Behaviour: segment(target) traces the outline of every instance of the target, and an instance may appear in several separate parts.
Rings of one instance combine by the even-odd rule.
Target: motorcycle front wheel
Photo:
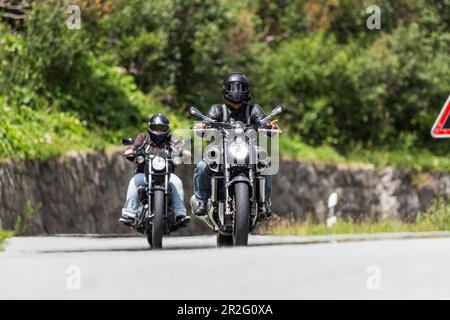
[[[248,242],[249,224],[250,211],[249,208],[249,185],[245,182],[238,182],[234,185],[235,217],[233,235],[233,241],[235,246],[246,246]]]
[[[149,244],[152,249],[161,249],[162,247],[163,230],[164,210],[165,198],[164,191],[160,190],[154,190],[153,209],[153,213],[154,215],[151,228],[151,232],[147,232],[147,239]]]

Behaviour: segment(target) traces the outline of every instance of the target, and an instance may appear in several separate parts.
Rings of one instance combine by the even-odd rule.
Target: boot
[[[195,215],[198,216],[203,216],[207,214],[207,208],[206,204],[202,201],[198,201],[198,206],[194,212]]]

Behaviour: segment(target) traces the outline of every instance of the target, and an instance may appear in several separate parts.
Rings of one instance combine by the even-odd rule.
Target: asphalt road
[[[165,239],[165,251],[148,251],[145,238],[137,237],[115,238],[77,237],[21,237],[9,239],[4,252],[0,253],[0,299],[249,299],[253,300],[264,299],[450,299],[450,238],[441,238],[337,242],[318,237],[313,238],[279,237],[252,236],[248,248],[215,248],[215,237],[176,237]]]

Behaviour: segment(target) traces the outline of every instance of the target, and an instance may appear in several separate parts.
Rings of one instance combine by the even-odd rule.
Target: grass
[[[2,246],[5,240],[13,235],[13,232],[9,231],[6,231],[2,229],[0,229],[0,250],[2,250]]]
[[[355,148],[350,152],[346,154],[341,154],[332,147],[327,145],[314,147],[302,142],[300,138],[296,136],[293,137],[285,135],[280,137],[280,148],[283,158],[300,161],[333,163],[338,164],[342,163],[359,165],[362,164],[371,164],[378,168],[389,166],[405,169],[410,169],[419,173],[424,172],[437,171],[450,173],[450,158],[446,156],[437,156],[427,150],[409,150],[405,149],[401,150],[384,150]]]
[[[311,219],[301,222],[288,219],[283,219],[269,223],[269,224],[258,229],[258,234],[275,235],[315,235],[338,234],[375,233],[405,232],[450,231],[450,205],[448,201],[442,198],[438,198],[432,204],[429,209],[418,214],[415,222],[408,223],[392,219],[386,219],[378,221],[369,221],[355,222],[350,220],[340,219],[331,227],[327,227],[326,223],[314,223]]]
[[[357,223],[349,221],[337,221],[335,225],[330,228],[324,223],[317,224],[309,222],[294,222],[287,220],[281,220],[259,230],[259,234],[274,235],[315,235],[338,234],[376,233],[403,232],[415,232],[438,231],[442,229],[434,225],[426,223],[405,223],[393,220],[386,220],[378,222],[369,222]]]
[[[437,156],[426,150],[402,150],[394,151],[372,150],[358,150],[347,155],[348,161],[372,163],[377,167],[395,166],[394,167],[406,169],[411,169],[418,172],[427,172],[431,171],[450,172],[450,158],[446,156]]]
[[[281,155],[285,158],[290,159],[302,161],[313,162],[322,162],[339,163],[343,163],[347,161],[347,159],[341,155],[335,150],[331,147],[325,146],[312,147],[301,141],[299,137],[295,136],[294,137],[285,135],[281,135],[279,139],[280,147],[279,147]]]

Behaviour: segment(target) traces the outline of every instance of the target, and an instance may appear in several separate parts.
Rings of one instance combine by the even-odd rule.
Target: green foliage
[[[283,235],[312,235],[335,234],[372,233],[405,232],[450,231],[450,203],[445,197],[441,196],[434,200],[427,210],[418,214],[415,222],[404,222],[393,219],[367,220],[356,222],[349,219],[338,219],[336,223],[332,226],[328,226],[322,222],[318,223],[309,218],[304,221],[299,221],[292,219],[284,219],[271,222],[267,225],[258,229],[258,234]]]
[[[0,136],[0,156],[5,157],[12,157],[21,159],[32,158],[39,158],[44,159],[71,150],[77,150],[94,148],[98,148],[106,144],[86,127],[86,123],[75,117],[62,112],[51,112],[47,110],[34,110],[26,105],[22,105],[18,107],[11,107],[2,103],[0,106],[1,117]]]
[[[340,87],[344,87],[346,83],[345,65],[348,60],[348,56],[345,51],[339,49],[334,38],[321,32],[311,37],[305,37],[283,43],[275,50],[261,55],[260,67],[255,78],[259,80],[255,85],[255,94],[263,101],[272,105],[281,102],[287,106],[289,114],[287,118],[293,125],[293,129],[301,135],[303,140],[310,144],[337,143],[339,125],[336,121],[337,104],[335,100],[339,95]]]
[[[420,232],[443,231],[448,231],[448,228],[442,228],[436,225],[427,222],[413,223],[406,223],[393,220],[388,220],[358,223],[344,220],[338,221],[336,223],[333,227],[327,227],[325,223],[302,222],[298,222],[286,220],[281,221],[267,226],[258,230],[258,234],[275,235],[315,235],[338,234],[354,234],[361,233],[366,234],[381,233],[404,232]]]
[[[282,102],[288,111],[280,121],[289,137],[282,138],[282,152],[291,157],[315,161],[369,161],[378,165],[394,164],[419,170],[448,169],[449,163],[445,157],[450,148],[448,143],[431,139],[429,130],[448,94],[450,65],[450,0],[389,1],[383,0],[376,3],[381,9],[381,30],[367,30],[366,23],[368,2],[343,0],[275,0],[224,1],[140,0],[78,1],[82,8],[82,29],[70,31],[66,26],[65,1],[50,0],[32,3],[32,9],[23,23],[0,22],[0,157],[45,158],[73,149],[97,149],[118,141],[121,135],[132,135],[144,128],[142,119],[157,111],[168,113],[176,126],[187,126],[186,105],[193,104],[205,110],[210,103],[221,102],[220,86],[224,75],[231,70],[240,70],[249,74],[253,84],[252,100],[267,107]]]
[[[356,147],[346,154],[345,159],[350,162],[358,162],[371,163],[378,167],[394,166],[395,167],[407,169],[412,169],[417,172],[427,172],[431,171],[450,172],[450,159],[446,156],[439,156],[426,149],[419,149],[415,148],[394,150],[370,149],[360,147]]]
[[[321,162],[325,162],[340,163],[344,162],[348,160],[337,152],[336,150],[329,146],[325,145],[313,147],[301,141],[299,137],[290,135],[288,133],[281,135],[279,142],[280,144],[280,148],[283,158],[293,159],[298,161]]]
[[[430,151],[425,149],[409,149],[408,145],[396,150],[379,149],[375,148],[368,149],[359,144],[351,144],[349,148],[351,151],[344,154],[339,153],[336,149],[328,145],[312,146],[301,140],[298,136],[285,132],[280,136],[280,150],[283,158],[288,159],[293,159],[299,161],[338,163],[345,163],[358,165],[370,163],[379,168],[390,166],[406,169],[413,169],[417,174],[433,171],[437,171],[445,173],[450,172],[450,161],[449,157],[436,155]]]
[[[284,219],[272,222],[258,230],[258,234],[283,235],[313,235],[336,234],[373,233],[410,232],[450,231],[450,205],[448,201],[443,198],[437,198],[425,212],[419,213],[415,222],[404,222],[393,219],[371,220],[356,222],[349,219],[338,219],[336,223],[332,226],[327,226],[324,222],[318,223],[309,218],[302,222],[290,219]]]
[[[0,156],[5,157],[12,156],[20,158],[44,158],[70,150],[100,148],[111,142],[118,142],[120,133],[133,132],[130,128],[142,125],[142,120],[154,112],[162,110],[161,104],[151,99],[138,90],[131,75],[125,74],[119,67],[109,64],[96,56],[89,46],[89,35],[80,30],[70,30],[66,28],[64,9],[51,1],[34,6],[25,24],[26,30],[25,34],[2,32],[0,39],[0,55],[2,59],[0,70],[0,110],[2,114],[0,121]],[[7,30],[4,25],[1,30]]]
[[[146,90],[156,85],[163,87],[173,87],[181,100],[198,103],[198,99],[205,100],[204,93],[208,97],[211,88],[215,89],[219,83],[217,78],[222,76],[222,68],[225,63],[225,46],[228,39],[227,34],[230,18],[227,14],[228,2],[221,0],[203,1],[159,0],[151,1],[133,0],[131,1],[119,1],[114,10],[114,14],[109,15],[101,24],[103,34],[108,44],[107,49],[113,58],[128,70],[134,73],[136,81],[141,89]]]
[[[17,216],[15,223],[14,230],[14,234],[19,236],[23,235],[27,235],[31,224],[32,220],[38,211],[42,206],[42,203],[34,204],[31,201],[27,200],[23,211],[20,215]]]
[[[3,244],[6,239],[12,236],[13,236],[13,232],[7,231],[4,230],[0,228],[0,252],[3,248]]]
[[[445,76],[450,70],[448,55],[450,48],[448,44],[449,33],[428,34],[415,24],[405,27],[400,27],[394,30],[392,34],[382,34],[370,46],[361,47],[357,41],[346,44],[339,44],[334,36],[320,32],[310,36],[287,41],[262,56],[256,78],[259,96],[270,104],[285,102],[290,113],[286,118],[293,124],[293,128],[307,143],[317,145],[325,143],[336,146],[341,151],[347,151],[351,142],[358,142],[369,148],[389,146],[390,150],[404,148],[405,142],[412,147],[429,147],[432,140],[429,134],[430,128],[443,102],[448,94],[450,80]]]
[[[449,200],[441,196],[433,201],[432,205],[424,212],[418,214],[417,219],[417,223],[424,224],[432,225],[437,227],[441,230],[450,230],[450,205]]]
[[[450,72],[450,66],[448,59],[450,33],[436,34],[429,34],[416,24],[412,24],[407,27],[399,27],[390,36],[382,36],[360,55],[349,68],[349,73],[352,77],[361,111],[352,119],[355,123],[359,122],[367,131],[361,131],[357,135],[361,141],[368,140],[368,146],[377,145],[389,145],[393,148],[399,148],[405,143],[411,146],[428,146],[432,140],[429,134],[430,128],[448,93],[450,81],[445,75]]]

